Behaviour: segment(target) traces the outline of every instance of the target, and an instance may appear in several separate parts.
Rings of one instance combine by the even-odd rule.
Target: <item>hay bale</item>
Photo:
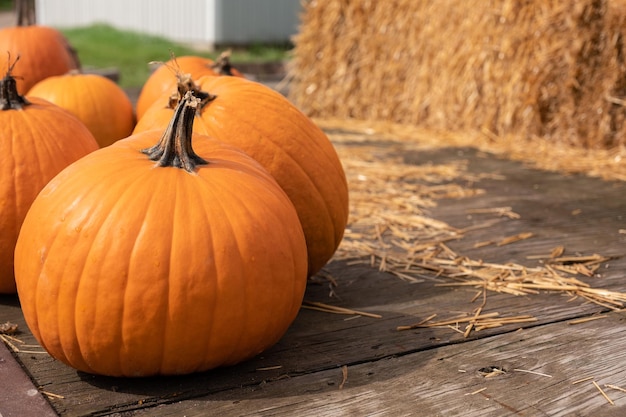
[[[499,138],[507,137],[544,138],[590,148],[610,148],[626,144],[626,72],[624,38],[626,7],[624,0],[455,0],[391,0],[387,1],[357,0],[313,0],[305,3],[300,30],[295,39],[294,57],[289,69],[291,79],[290,98],[310,116],[390,121],[436,129],[457,130],[477,129]]]

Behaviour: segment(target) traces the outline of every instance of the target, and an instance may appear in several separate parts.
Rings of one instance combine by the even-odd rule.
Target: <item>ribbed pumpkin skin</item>
[[[194,125],[194,131],[207,134],[241,149],[263,165],[274,177],[290,198],[297,210],[307,240],[309,263],[309,275],[314,275],[329,261],[342,239],[348,216],[348,188],[344,171],[335,149],[323,131],[279,93],[259,83],[236,77],[223,77],[205,76],[195,82],[202,90],[218,97],[206,105]],[[166,126],[174,111],[166,107],[168,97],[166,93],[156,102],[137,123],[134,133]]]
[[[142,117],[145,112],[159,97],[165,93],[169,94],[175,91],[177,82],[175,72],[177,70],[184,74],[190,74],[193,80],[205,75],[219,75],[211,68],[216,62],[208,58],[190,55],[192,56],[186,56],[178,57],[174,60],[170,60],[156,69],[148,78],[144,84],[138,98],[136,106],[138,119]],[[241,77],[243,76],[240,72],[233,68],[232,70],[233,76]]]
[[[0,246],[0,293],[15,293],[16,289],[13,271],[13,253],[21,225],[30,205],[42,188],[57,174],[64,168],[73,162],[98,148],[96,141],[84,125],[76,118],[57,106],[36,98],[29,97],[31,104],[21,109],[0,110],[0,156],[3,160],[0,164]]]
[[[47,77],[64,74],[71,70],[76,68],[76,62],[69,50],[67,42],[59,31],[51,27],[32,25],[30,26],[17,26],[0,29],[0,70],[3,74],[6,72],[8,60],[7,51],[9,52],[11,61],[19,55],[20,59],[15,66],[13,73],[17,81],[19,94],[26,94],[34,84]]]
[[[108,78],[95,74],[72,73],[64,75],[49,77],[39,82],[32,87],[27,95],[43,98],[67,110],[81,120],[92,133],[101,147],[107,146],[120,139],[128,137],[132,132],[135,125],[135,117],[132,103],[122,88]]]
[[[52,356],[77,369],[90,373],[130,377],[163,374],[183,374],[229,365],[250,358],[277,342],[298,313],[306,284],[306,248],[296,212],[274,180],[245,154],[210,139],[193,136],[195,152],[210,162],[191,174],[179,168],[157,166],[138,150],[155,144],[163,130],[134,136],[97,151],[71,165],[48,184],[33,204],[23,225],[16,248],[16,279],[24,316],[35,337]]]

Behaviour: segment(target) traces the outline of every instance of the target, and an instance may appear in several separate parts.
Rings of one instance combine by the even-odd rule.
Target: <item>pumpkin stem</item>
[[[36,24],[36,15],[35,0],[15,0],[15,10],[17,17],[17,26],[28,26]]]
[[[170,96],[168,107],[174,109],[186,94],[188,92],[192,92],[194,96],[200,100],[199,105],[199,110],[203,109],[205,105],[217,98],[217,96],[201,90],[195,83],[190,74],[183,74],[179,72],[176,75],[178,81],[177,84],[177,91]]]
[[[29,101],[18,93],[16,80],[11,74],[20,57],[19,54],[13,63],[10,63],[10,53],[7,53],[8,57],[7,61],[8,65],[7,71],[4,78],[0,79],[0,110],[16,110],[21,109],[25,106],[30,104]]]
[[[148,155],[149,159],[157,162],[157,166],[164,167],[175,167],[184,169],[188,172],[194,172],[197,165],[204,165],[209,163],[196,154],[193,150],[191,145],[193,124],[196,112],[201,100],[195,97],[192,91],[188,91],[180,101],[175,110],[173,117],[164,133],[158,143],[152,147],[141,150],[142,153]]]
[[[200,103],[199,108],[201,109],[208,103],[216,98],[216,96],[200,90],[191,77],[191,74],[185,73],[181,71],[175,55],[171,50],[170,53],[170,63],[157,61],[153,61],[148,64],[160,64],[165,65],[167,69],[173,72],[177,80],[177,89],[169,98],[167,108],[174,109],[188,91],[192,91],[195,97],[200,98]]]
[[[232,67],[230,60],[231,50],[226,50],[221,53],[212,66],[213,70],[220,75],[233,76]]]

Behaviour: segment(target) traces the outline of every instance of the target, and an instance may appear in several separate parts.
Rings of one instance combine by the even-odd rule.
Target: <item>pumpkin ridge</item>
[[[18,193],[20,176],[15,174],[16,170],[20,166],[16,162],[16,153],[19,153],[17,141],[18,135],[12,135],[11,140],[7,141],[11,148],[8,152],[10,152],[12,157],[4,161],[10,161],[13,165],[9,168],[8,173],[15,173],[11,176],[13,180],[11,194],[16,196]],[[16,197],[13,205],[14,213],[19,213],[21,204]],[[20,221],[15,214],[14,217],[14,230],[19,234]],[[9,132],[14,132],[16,131],[13,125],[16,123],[15,117],[10,119],[11,126]],[[7,216],[7,212],[2,212],[2,217]],[[36,162],[35,162],[36,166],[41,166]],[[38,156],[36,152],[34,154]]]
[[[302,166],[295,157],[282,146],[273,141],[271,135],[267,135],[264,139],[271,143],[274,148],[274,153],[284,155],[283,160],[288,160],[291,172],[299,172],[301,178],[305,178],[311,187],[306,196],[301,194],[298,190],[294,191],[288,182],[284,183],[285,178],[275,178],[282,189],[288,192],[293,204],[302,205],[308,204],[306,200],[314,200],[319,202],[319,205],[323,212],[317,211],[315,214],[317,218],[322,217],[326,220],[323,224],[331,224],[333,229],[333,239],[332,244],[336,248],[341,241],[344,232],[343,228],[337,228],[336,218],[332,215],[332,211],[324,198],[324,194],[317,180],[306,170]],[[313,238],[318,230],[320,221],[311,222],[300,216],[307,215],[312,215],[312,213],[298,211],[298,216],[303,227],[305,224],[310,226],[308,233],[305,233],[305,237],[319,241],[320,237]],[[254,129],[254,124],[246,119],[237,121],[242,125],[250,126],[250,128]],[[324,265],[318,265],[313,269],[320,269]],[[299,197],[296,202],[295,196]],[[315,254],[316,258],[320,254]],[[309,245],[312,243],[307,241]],[[292,150],[295,148],[288,148]]]
[[[47,319],[51,316],[46,314],[42,322],[36,321],[35,325],[31,325],[33,332],[37,335],[37,339],[40,340],[40,344],[46,349],[53,349],[59,351],[56,346],[52,346],[46,343],[45,330],[54,325],[53,333],[60,334],[59,324],[63,320],[53,320],[51,325]],[[46,265],[47,255],[56,250],[55,246],[63,243],[56,235],[51,237],[45,246],[46,250],[45,257],[41,258],[42,263],[40,269],[40,274],[46,270]],[[62,356],[58,359],[64,362],[69,361],[68,348],[60,338],[57,342]],[[40,312],[40,304],[39,297],[35,297],[34,304],[34,309]],[[34,284],[35,294],[40,295],[39,286],[41,280],[36,280]],[[60,288],[67,289],[68,285],[62,281],[55,289],[56,292]],[[76,316],[76,303],[73,304],[73,320]],[[59,317],[59,308],[54,312],[55,317]],[[64,265],[63,271],[69,267],[69,262]],[[80,353],[80,343],[75,346]],[[80,358],[84,360],[82,354],[79,354]],[[52,209],[51,213],[56,213]],[[85,262],[82,263],[84,268]],[[66,303],[63,307],[67,307]],[[75,292],[78,290],[78,285]],[[40,336],[44,334],[43,338]],[[65,276],[63,273],[61,276]]]
[[[232,227],[236,222],[236,219],[247,218],[254,218],[254,216],[249,216],[245,213],[252,213],[260,208],[258,204],[251,207],[239,203],[241,200],[240,195],[251,195],[255,193],[255,187],[248,184],[237,179],[237,187],[242,192],[235,195],[230,192],[230,185],[221,183],[212,184],[203,198],[213,203],[214,211],[211,216],[215,217],[217,210],[224,215],[225,223],[229,227],[230,231],[225,233],[234,234]],[[251,331],[255,333],[259,330],[258,326],[253,325],[250,321],[254,317],[256,313],[248,309],[249,304],[248,300],[255,297],[255,294],[250,293],[251,289],[244,285],[246,291],[240,292],[240,296],[237,300],[237,304],[240,308],[237,319],[240,325],[232,346],[242,346],[241,341],[248,337]],[[218,365],[222,366],[235,363],[235,358],[242,356],[242,352],[247,356],[252,356],[267,348],[267,343],[263,344],[259,339],[254,351],[250,350],[232,349],[230,355],[223,358]],[[250,254],[248,250],[242,248],[241,243],[247,240],[239,238],[232,241],[233,247],[229,246],[227,250],[231,250],[236,246],[238,253],[237,257],[242,257],[246,254]],[[231,286],[235,284],[229,283],[230,276],[221,271],[217,276],[217,285],[218,289],[223,286]],[[281,198],[285,199],[286,203],[291,204],[284,192],[279,187],[274,190]],[[230,194],[230,198],[227,205],[222,204],[222,200],[215,198],[225,194]],[[285,310],[279,314],[292,314],[293,305],[296,301],[293,299],[291,305],[285,307]],[[273,178],[263,170],[264,176],[263,182],[267,181],[276,182]],[[228,207],[233,206],[238,207],[246,212],[238,211],[234,213]],[[298,260],[292,257],[291,261],[293,266],[293,271],[297,270],[296,263]],[[215,360],[208,355],[204,360],[205,363]],[[291,281],[293,288],[291,291],[298,285],[297,281]],[[268,222],[281,221],[281,219],[267,219]],[[250,223],[248,227],[252,228],[256,227],[256,223]],[[219,340],[211,339],[209,343],[219,343]],[[247,267],[239,266],[240,271],[246,271]],[[235,273],[234,276],[242,276],[242,273]],[[257,203],[262,204],[264,200],[258,201],[257,199]],[[214,167],[218,165],[213,163],[209,165]],[[271,325],[268,321],[267,326],[271,329]],[[213,243],[213,247],[220,247]],[[259,164],[258,169],[263,169]],[[300,305],[301,300],[296,303]],[[225,169],[231,169],[229,166]],[[236,170],[233,174],[237,174]]]
[[[273,90],[265,88],[260,88],[256,85],[248,80],[235,78],[228,78],[225,80],[220,79],[220,83],[225,83],[227,86],[219,86],[226,89],[228,84],[241,84],[238,94],[238,99],[248,102],[252,105],[257,100],[259,95],[265,97],[263,108],[274,107],[281,104],[283,97]],[[307,143],[307,146],[312,146],[317,155],[323,155],[328,162],[333,162],[330,164],[326,164],[338,169],[336,173],[339,177],[346,179],[342,168],[340,173],[341,164],[339,158],[333,148],[328,146],[323,146],[321,142],[310,139],[312,135],[307,130],[302,128],[293,122],[293,118],[286,116],[282,119],[286,123],[296,127],[302,136],[307,137],[297,143]],[[299,164],[297,158],[293,156],[293,152],[297,151],[296,147],[285,147],[275,141],[273,135],[267,135],[264,139],[271,143],[276,149],[288,156],[293,163],[305,174],[311,184],[313,184],[317,192],[321,197],[327,212],[331,209],[323,198],[324,194],[320,190],[320,186],[316,178],[311,177]],[[332,221],[335,239],[335,245],[339,244],[343,236],[344,228],[342,227],[337,228],[337,220],[342,223],[341,219],[337,219],[329,212],[329,217]],[[347,184],[344,180],[343,184],[334,184],[334,195],[347,194]],[[243,120],[239,120],[238,123],[247,122],[251,128],[256,128],[254,124],[244,118]],[[307,128],[311,128],[320,129],[311,122]],[[301,113],[296,107],[289,110],[297,113]],[[348,209],[342,214],[345,219],[348,215]],[[198,83],[200,85],[203,78],[208,78],[208,76],[199,78]],[[250,99],[246,100],[245,94],[250,95]],[[217,105],[217,101],[208,104]],[[278,112],[279,108],[274,110]]]
[[[181,177],[177,176],[171,181],[176,192],[172,198],[172,204],[173,208],[168,228],[169,234],[167,241],[170,242],[168,250],[169,254],[168,276],[174,276],[175,272],[173,269],[179,260],[175,259],[177,253],[173,249],[178,244],[173,240],[178,234],[177,230],[180,228],[179,221],[184,222],[189,221],[186,217],[179,214],[181,210],[179,201],[191,201],[180,196],[182,191],[186,188],[184,184],[180,184]],[[161,342],[160,347],[159,372],[166,373],[169,367],[168,359],[171,360],[167,354],[167,350],[170,344],[171,334],[171,324],[169,318],[172,314],[172,284],[169,279],[164,279],[165,288],[162,289],[163,295],[162,297],[163,301],[162,309],[166,318],[163,322],[161,329]],[[181,123],[189,122],[182,119]],[[154,207],[150,203],[147,207]],[[164,183],[164,188],[169,188]],[[196,114],[195,110],[190,113]]]
[[[271,173],[295,204],[301,224],[305,227],[309,254],[309,271],[311,275],[319,271],[332,257],[343,237],[349,212],[348,189],[343,166],[332,144],[323,131],[280,94],[270,88],[251,81],[228,77],[202,76],[195,82],[201,89],[219,97],[198,111],[204,124],[196,123],[194,130],[201,125],[207,135],[216,137],[242,149],[259,162]],[[139,121],[134,131],[141,131],[160,126],[159,114],[166,114],[160,104],[155,104]],[[277,115],[276,123],[268,123],[264,115]],[[245,138],[243,132],[252,133]]]
[[[321,142],[309,140],[311,136],[308,129],[319,129],[313,122],[309,122],[306,129],[302,128],[299,124],[295,124],[292,117],[285,116],[284,121],[292,126],[296,126],[302,135],[306,135],[306,140],[299,141],[302,143],[307,143],[308,146],[313,146],[316,155],[323,154],[329,160],[339,163],[339,159],[334,148],[327,146],[323,146]],[[247,88],[241,88],[238,93],[242,95],[246,93],[256,97],[250,97],[250,102],[254,104],[254,100],[258,100],[257,96],[261,95],[273,101],[269,103],[264,101],[264,108],[272,107],[273,110],[277,112],[281,110],[278,106],[281,104],[283,97],[273,90],[264,88],[259,88],[250,82]],[[298,109],[294,107],[288,110],[301,116],[303,113]],[[270,142],[278,146],[271,135],[268,138]],[[341,165],[332,164],[333,167]],[[238,78],[233,80],[239,82]],[[295,149],[291,146],[290,150]],[[343,173],[337,172],[343,175]]]
[[[2,224],[4,235],[0,244],[4,251],[0,256],[2,265],[0,277],[0,292],[14,293],[17,289],[10,281],[14,281],[14,246],[17,241],[22,223],[30,206],[38,194],[50,180],[71,163],[95,150],[97,146],[92,136],[80,122],[50,103],[35,98],[27,100],[29,104],[18,110],[0,110],[0,124],[2,124],[2,141],[5,148],[2,167],[3,177],[1,193],[3,204],[12,206],[2,212],[3,219]]]
[[[116,210],[124,210],[124,208],[115,208],[127,203],[132,198],[127,195],[133,196],[137,194],[136,191],[144,187],[143,177],[149,174],[144,174],[143,176],[133,177],[131,181],[127,181],[118,187],[119,192],[118,197],[113,204],[99,205],[75,227],[85,228],[85,222],[90,222],[94,219],[101,219],[98,223],[88,225],[89,229],[97,231],[90,236],[87,250],[82,257],[84,261],[81,268],[80,277],[84,276],[84,270],[92,256],[91,253],[97,245],[98,240],[113,226],[107,226],[108,216],[95,215],[99,212],[103,212],[110,213]],[[91,332],[98,329],[91,329],[87,333],[83,331],[76,340],[78,341],[76,347],[80,350],[79,359],[85,366],[93,371],[97,371],[89,363],[89,359],[81,352],[91,349],[92,340],[94,337]],[[99,201],[98,197],[93,197],[93,194],[99,195],[103,188],[108,189],[110,183],[106,180],[98,186],[89,189],[89,191],[81,196],[81,200]],[[91,300],[93,297],[85,293],[85,289],[79,286],[84,283],[81,279],[74,292],[77,300],[86,299]],[[79,218],[72,215],[72,211],[66,212],[61,206],[54,212],[62,216],[67,216],[68,221],[74,221]],[[68,186],[66,182],[64,192],[70,192],[74,188],[80,188],[80,184],[73,182]],[[67,351],[67,346],[62,345],[61,351],[66,358],[72,352]],[[74,317],[80,317],[75,313],[81,302],[74,302]],[[73,329],[84,329],[86,325],[80,325],[76,324]],[[69,285],[66,283],[62,283],[56,288],[64,288]],[[76,355],[72,355],[71,362],[76,363],[77,359]],[[123,317],[124,304],[121,304],[122,310],[119,317]],[[105,179],[111,176],[105,173],[101,173]],[[63,239],[58,239],[59,244],[64,244]],[[116,358],[119,365],[119,354]],[[51,252],[53,248],[51,247],[48,252]],[[66,276],[63,272],[60,276]],[[60,309],[63,303],[58,305]],[[125,288],[128,283],[126,279]],[[70,301],[74,298],[70,296]],[[120,324],[124,321],[119,320]],[[117,168],[110,168],[114,170]]]
[[[47,260],[59,270],[45,272],[54,280],[66,273],[59,268],[68,261],[74,264],[76,272],[69,266],[66,274],[75,274],[74,283],[80,283],[79,305],[51,295],[55,287],[68,285],[72,279],[39,287],[41,304],[60,303],[74,311],[62,313],[68,317],[80,310],[85,317],[76,319],[77,333],[87,342],[80,345],[80,353],[74,348],[68,364],[86,372],[129,376],[188,373],[239,362],[269,347],[281,337],[297,312],[290,307],[301,301],[306,283],[306,249],[296,214],[284,193],[260,167],[241,152],[206,138],[198,143],[199,154],[206,157],[213,155],[209,149],[218,149],[214,160],[192,177],[183,171],[157,168],[139,150],[148,143],[146,138],[99,150],[53,183],[49,192],[42,195],[31,218],[22,244],[30,247],[20,251],[20,269],[30,276],[22,276],[22,289],[27,297],[39,273],[30,267],[36,251],[56,228],[73,227],[58,221],[67,205],[84,193],[78,186],[86,187],[83,178],[91,178],[90,201],[83,201],[73,210],[78,218],[97,216],[81,251],[93,250],[89,272],[79,274],[84,265],[68,250],[84,244],[69,233]],[[65,340],[73,338],[72,323],[59,322],[58,334],[54,335],[54,314],[45,319],[51,328],[45,335],[52,345],[59,336]],[[164,229],[155,222],[159,213],[175,216],[178,220]],[[54,210],[50,225],[40,232],[39,219],[47,209]],[[174,280],[150,290],[155,273]],[[131,180],[136,185],[128,186],[130,172],[121,171],[128,165],[128,170],[141,169],[141,175]],[[137,196],[140,186],[154,192],[149,199]],[[189,238],[198,243],[186,259],[190,245],[179,244]],[[170,269],[166,264],[177,251],[177,268]],[[163,203],[176,195],[178,206],[164,207]],[[111,196],[100,203],[96,199],[104,188]],[[124,258],[135,244],[144,246],[141,250],[132,249],[133,260]],[[170,314],[166,338],[161,327]],[[199,182],[215,180],[216,186],[211,188]],[[139,283],[121,293],[126,282]],[[90,214],[92,204],[99,204],[99,212]],[[33,303],[25,303],[30,320]],[[231,217],[219,218],[224,210],[232,212]],[[161,340],[167,340],[164,351],[168,358],[163,358]],[[97,233],[98,247],[89,243]],[[134,239],[137,233],[143,234],[143,243]],[[214,253],[217,263],[206,265]],[[220,277],[210,276],[212,270],[219,270]],[[107,237],[98,232],[108,229],[111,234]],[[242,171],[235,170],[237,161],[242,164]],[[162,295],[166,287],[169,291],[168,300]],[[119,240],[124,236],[130,237],[126,244]],[[127,262],[135,262],[132,270],[127,268]],[[277,270],[276,265],[285,265],[285,270]],[[159,140],[153,131],[149,138]],[[121,335],[120,322],[126,322]],[[178,232],[175,240],[167,236]],[[51,345],[55,357],[61,356]],[[245,220],[248,211],[254,218]],[[216,314],[211,313],[211,305],[216,307]],[[153,240],[163,234],[164,240]],[[223,167],[232,168],[232,175]],[[182,222],[194,222],[186,227]]]
[[[280,153],[286,156],[289,160],[292,167],[299,170],[308,179],[309,183],[313,185],[317,195],[319,196],[321,201],[324,201],[323,194],[320,190],[317,181],[307,172],[304,169],[298,162],[297,158],[293,156],[292,152],[287,151],[289,150],[294,151],[294,147],[286,148],[274,141],[272,135],[268,135],[262,139],[270,143],[275,147],[276,153]],[[238,120],[237,123],[246,126],[241,130],[247,130],[254,131],[255,125],[252,121],[244,119],[242,120]],[[207,129],[211,136],[215,136],[210,123],[201,123]],[[326,150],[314,141],[302,141],[302,142],[313,143],[319,152]],[[290,122],[290,118],[285,117],[286,121]],[[266,94],[269,96],[274,97],[274,94]],[[302,135],[309,135],[303,131]],[[332,218],[329,212],[328,214],[328,218]],[[323,204],[327,211],[328,207],[324,204]],[[204,108],[201,108],[200,110],[201,114]],[[282,188],[284,184],[280,184]],[[207,103],[210,105],[214,103]]]
[[[133,314],[128,312],[129,305],[125,302],[120,303],[119,321],[120,325],[117,331],[118,338],[123,342],[119,344],[119,351],[115,359],[117,360],[116,368],[122,370],[122,374],[131,375],[132,362],[123,361],[124,356],[124,351],[128,346],[124,343],[129,341],[123,337],[127,332],[124,325],[128,321],[127,317]],[[140,249],[143,243],[141,237],[146,229],[146,222],[144,221],[129,238],[132,242],[125,271],[127,277],[124,281],[121,291],[125,298],[132,284],[130,279],[133,275],[134,260],[140,256],[137,253]],[[151,216],[150,208],[153,207],[153,202],[158,196],[160,192],[156,188],[150,195],[150,199],[141,205],[143,206],[134,208],[145,213],[144,217],[147,219]],[[138,193],[140,193],[149,182],[150,173],[144,171],[142,175],[134,178],[135,182],[138,186]],[[154,349],[160,352],[160,363],[165,355],[163,351],[164,343],[160,344],[161,349]],[[165,335],[165,330],[161,332],[161,340],[163,340]],[[127,190],[131,191],[132,189],[129,185]],[[128,193],[128,195],[134,195],[134,193]],[[129,199],[134,200],[134,196]],[[118,201],[123,201],[121,197]],[[163,250],[167,251],[168,247]]]
[[[87,223],[93,218],[100,219],[99,223],[88,225],[91,229],[95,230],[89,242],[87,251],[81,256],[84,261],[79,276],[84,277],[86,268],[90,263],[93,251],[99,246],[98,242],[102,239],[106,240],[106,236],[115,225],[106,226],[111,221],[109,217],[99,215],[98,212],[114,213],[116,211],[124,211],[129,200],[134,200],[134,198],[145,185],[144,177],[149,177],[145,172],[143,175],[130,177],[119,188],[120,193],[112,205],[105,205],[99,206],[87,216]],[[94,372],[99,371],[90,365],[87,357],[82,353],[85,349],[90,350],[95,336],[91,333],[97,329],[92,329],[88,333],[83,332],[76,338],[80,352],[80,359]],[[125,346],[123,340],[123,329],[126,303],[120,303],[119,319],[120,329],[104,336],[122,341],[119,344],[122,350]],[[99,200],[91,195],[100,193],[109,187],[106,181],[99,186],[93,188],[83,196],[84,199]],[[76,288],[76,295],[75,299],[79,300],[84,298],[91,299],[91,295],[84,290],[84,280],[80,279]],[[121,351],[113,357],[117,361],[115,366],[119,369],[123,368]],[[134,233],[127,233],[136,245],[141,228],[138,228]],[[129,280],[125,279],[119,293],[125,294],[129,284]],[[76,322],[73,329],[84,329],[86,325]],[[131,257],[129,257],[127,267],[131,266]],[[95,305],[92,311],[96,312],[99,308]],[[81,303],[75,302],[75,310]],[[99,298],[95,297],[94,304],[98,302]],[[131,275],[127,268],[127,276]],[[76,319],[81,315],[75,314]],[[96,293],[103,292],[96,289]],[[83,283],[83,291],[80,290]]]
[[[221,184],[213,184],[209,191],[214,195],[208,200],[213,202],[213,205],[219,207],[219,210],[227,220],[223,223],[229,227],[229,236],[236,236],[231,219],[232,214],[230,210],[224,205],[222,200],[215,197],[229,192],[228,188]],[[232,346],[239,346],[242,339],[248,326],[247,320],[245,320],[248,316],[246,311],[244,311],[247,305],[246,298],[247,286],[242,286],[246,290],[238,301],[240,301],[240,309],[238,315],[238,320],[241,326],[234,342]],[[216,278],[217,276],[218,290],[223,285],[229,286],[229,276],[226,276],[223,272],[217,271]],[[239,239],[232,239],[231,245],[228,249],[236,248],[238,257],[243,257],[243,253]],[[241,356],[237,349],[231,349],[231,355],[222,359],[221,366],[231,361],[232,356]],[[249,209],[244,205],[238,205],[249,213]],[[236,198],[232,193],[229,198]],[[241,202],[241,198],[237,198],[237,202]],[[239,186],[244,186],[238,180]],[[238,269],[244,269],[240,265]],[[235,274],[240,277],[243,274]],[[227,284],[221,284],[226,280]]]
[[[199,363],[200,368],[206,369],[207,365],[211,362],[211,358],[213,349],[210,348],[214,338],[214,328],[215,320],[207,320],[205,323],[205,329],[204,336],[206,341],[205,345],[206,349],[204,356]],[[214,317],[217,304],[216,300],[217,288],[216,280],[210,280],[210,284],[211,300],[204,305],[208,307],[205,313],[208,317]],[[201,195],[201,198],[206,201],[199,205],[203,208],[203,214],[206,219],[210,219],[212,217],[209,212],[209,208],[213,205],[214,200],[208,199],[208,193]],[[210,242],[210,247],[215,249],[215,235],[213,227],[208,227],[206,231],[207,235],[207,242]],[[211,264],[211,270],[206,274],[210,276],[218,277],[219,269],[214,255],[210,264]],[[214,253],[211,249],[210,253]]]

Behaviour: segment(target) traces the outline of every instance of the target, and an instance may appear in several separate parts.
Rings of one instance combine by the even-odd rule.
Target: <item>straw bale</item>
[[[289,69],[291,81],[290,98],[311,117],[385,121],[453,131],[475,130],[489,133],[500,141],[538,138],[586,148],[607,149],[626,145],[626,72],[624,38],[626,27],[626,0],[390,0],[310,0],[305,2],[299,32],[294,39],[293,58]]]

